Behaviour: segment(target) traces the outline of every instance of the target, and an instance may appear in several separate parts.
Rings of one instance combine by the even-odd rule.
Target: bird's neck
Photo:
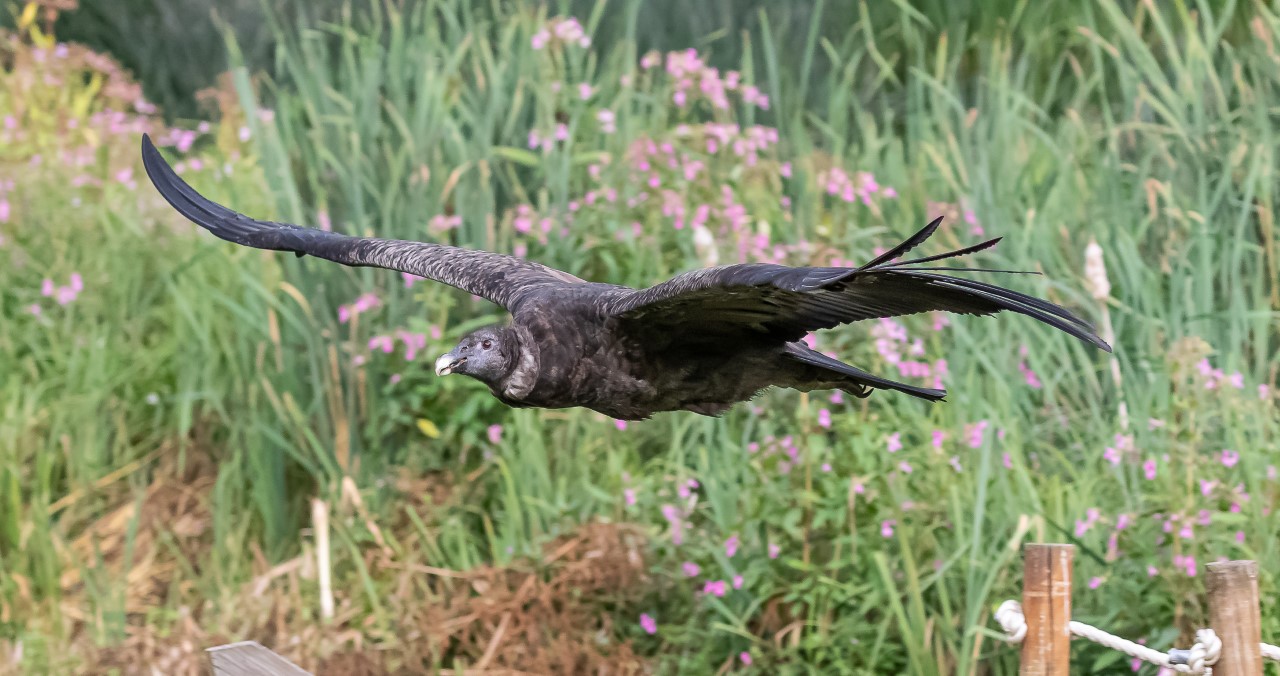
[[[537,381],[539,370],[539,351],[536,343],[529,334],[518,326],[505,329],[504,344],[514,346],[507,354],[508,366],[501,381],[493,385],[495,392],[501,392],[506,398],[519,401],[527,397],[532,391]]]

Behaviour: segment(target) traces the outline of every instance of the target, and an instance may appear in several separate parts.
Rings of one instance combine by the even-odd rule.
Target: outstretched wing
[[[283,223],[255,220],[204,198],[180,178],[166,162],[148,137],[143,135],[142,154],[147,174],[162,196],[182,215],[224,240],[255,248],[293,252],[300,256],[310,255],[350,266],[387,268],[434,280],[472,293],[512,310],[535,291],[584,282],[573,275],[533,262],[505,255],[438,244],[351,236]]]
[[[998,238],[956,251],[900,262],[894,261],[933,235],[942,219],[937,219],[902,243],[860,268],[795,267],[767,264],[741,264],[691,271],[649,288],[615,296],[609,302],[605,313],[652,335],[671,334],[677,330],[705,338],[753,331],[792,341],[809,332],[861,320],[936,311],[986,315],[1005,310],[1030,316],[1106,351],[1111,350],[1089,324],[1051,302],[990,284],[940,273],[954,268],[927,267],[920,264],[977,252],[995,245]]]

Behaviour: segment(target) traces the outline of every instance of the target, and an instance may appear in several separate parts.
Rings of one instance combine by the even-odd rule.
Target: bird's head
[[[493,326],[480,329],[462,338],[454,349],[438,358],[435,363],[435,372],[439,377],[453,373],[466,375],[491,385],[497,383],[510,374],[516,364],[519,354],[519,345],[512,330],[502,326]]]

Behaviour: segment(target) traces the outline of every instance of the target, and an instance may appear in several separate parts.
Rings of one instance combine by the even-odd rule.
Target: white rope
[[[1221,653],[1221,641],[1212,629],[1201,629],[1196,632],[1197,642],[1188,650],[1172,650],[1167,653],[1159,651],[1111,634],[1090,625],[1070,620],[1068,627],[1072,634],[1153,664],[1170,669],[1178,673],[1203,674],[1208,675],[1213,672],[1209,667],[1218,661]],[[1007,600],[1001,604],[995,613],[995,619],[1005,631],[1007,640],[1012,643],[1021,643],[1027,634],[1027,625],[1021,606],[1017,601]],[[1276,647],[1263,645],[1263,654],[1267,657],[1267,649]]]

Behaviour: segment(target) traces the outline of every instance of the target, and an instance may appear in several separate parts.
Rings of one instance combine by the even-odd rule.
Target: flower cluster
[[[531,38],[531,47],[535,50],[542,50],[550,46],[562,45],[586,48],[591,45],[591,38],[585,33],[585,29],[575,17],[551,17],[545,26],[537,31]]]
[[[730,106],[730,93],[736,93],[744,105],[752,105],[764,110],[769,110],[770,98],[753,85],[744,83],[741,74],[736,71],[729,71],[722,76],[719,70],[707,65],[694,48],[681,51],[669,52],[664,56],[658,52],[651,52],[642,57],[640,65],[643,70],[652,70],[665,63],[665,72],[673,82],[672,102],[681,108],[686,108],[698,100],[704,100],[715,110],[728,110]]]

